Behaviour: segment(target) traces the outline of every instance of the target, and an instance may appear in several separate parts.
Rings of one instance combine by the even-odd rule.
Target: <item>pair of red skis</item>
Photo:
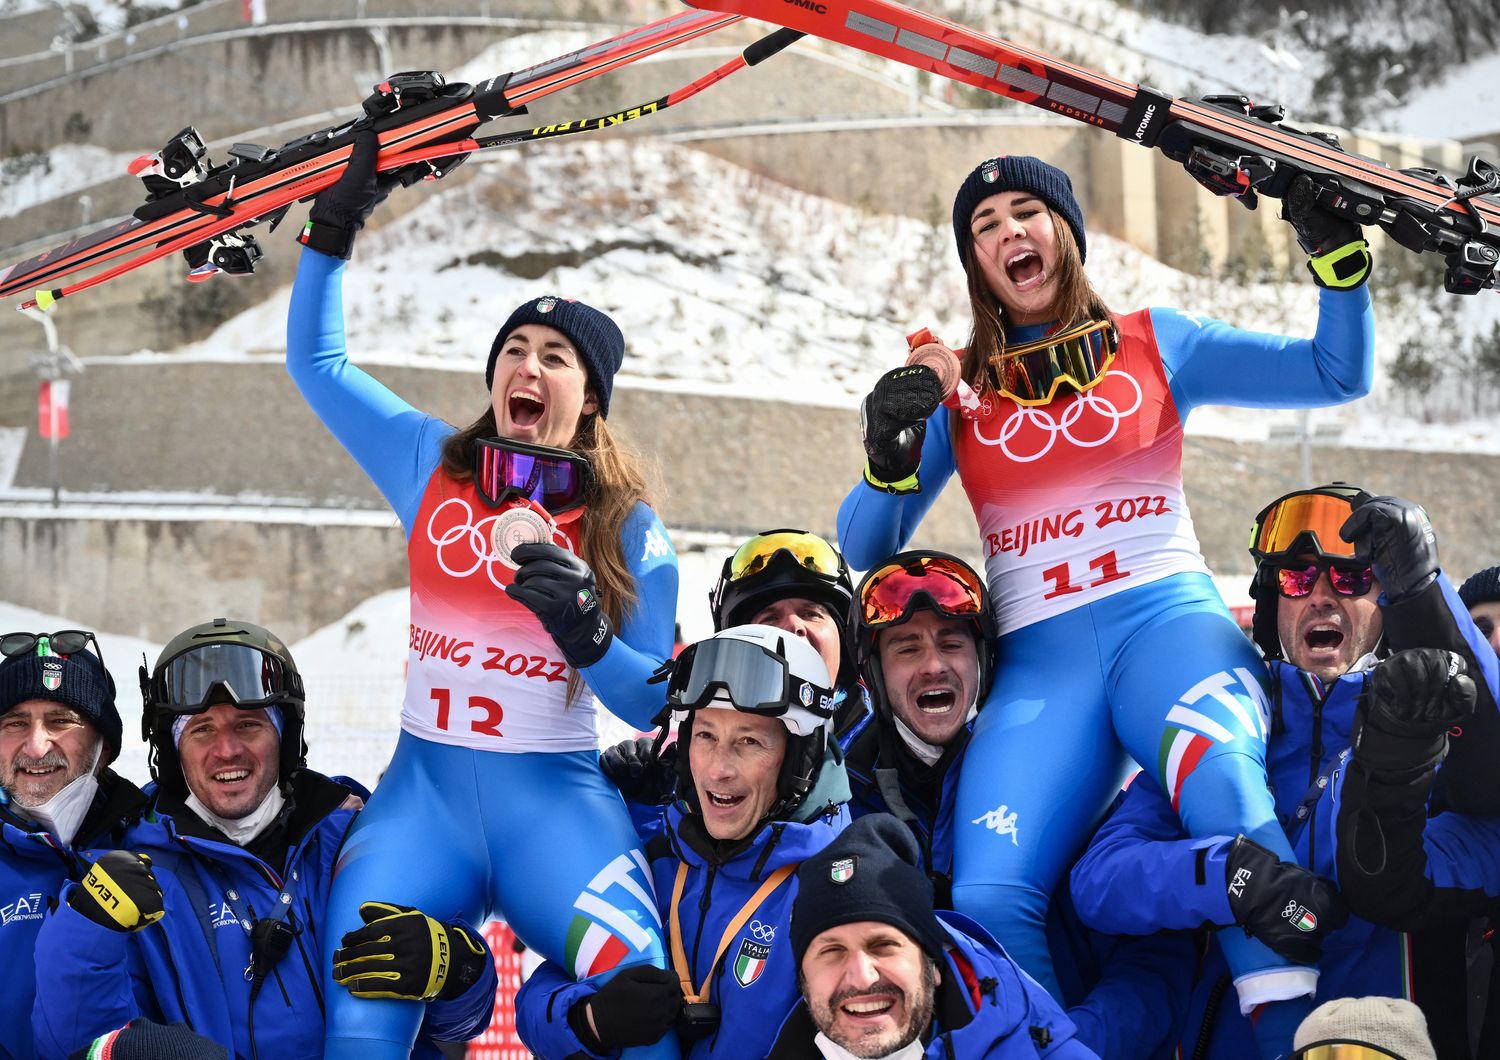
[[[145,158],[156,194],[130,218],[0,271],[0,297],[24,292],[119,257],[125,259],[73,284],[40,290],[26,306],[52,303],[179,250],[195,250],[200,270],[249,271],[260,251],[238,232],[264,220],[278,221],[291,204],[331,185],[344,170],[357,131],[374,127],[382,145],[379,167],[416,173],[415,163],[428,163],[428,175],[441,176],[469,152],[610,127],[679,104],[747,65],[754,65],[808,33],[1069,117],[1163,152],[1217,194],[1232,195],[1253,208],[1259,195],[1282,196],[1298,175],[1307,174],[1317,183],[1319,202],[1361,224],[1378,226],[1408,250],[1434,252],[1445,258],[1445,289],[1465,295],[1496,286],[1500,247],[1500,171],[1477,157],[1457,181],[1428,168],[1399,169],[1342,149],[1335,137],[1286,126],[1279,105],[1256,105],[1241,95],[1184,100],[1078,66],[887,0],[687,0],[701,10],[674,16],[513,74],[491,79],[471,88],[417,75],[395,76],[366,101],[367,116],[273,149],[235,144],[228,165],[207,166],[195,132],[185,129],[161,155]],[[653,101],[608,115],[497,136],[475,137],[475,130],[490,119],[523,113],[525,103],[748,18],[783,26],[700,79]]]

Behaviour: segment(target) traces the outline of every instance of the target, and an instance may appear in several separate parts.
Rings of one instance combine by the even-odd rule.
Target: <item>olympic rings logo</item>
[[[1027,463],[1039,460],[1049,452],[1059,436],[1080,449],[1096,448],[1109,442],[1118,431],[1120,423],[1139,409],[1143,400],[1143,392],[1139,383],[1127,372],[1116,369],[1109,372],[1105,379],[1121,379],[1134,389],[1134,399],[1128,408],[1120,409],[1115,401],[1098,393],[1101,387],[1075,394],[1055,420],[1047,408],[1019,405],[1001,426],[996,437],[985,437],[978,420],[973,421],[973,432],[977,441],[988,446],[998,446],[1012,462]],[[1010,443],[1027,424],[1046,434],[1046,440],[1039,450],[1029,454],[1012,451]],[[1079,437],[1072,430],[1087,411],[1109,421],[1109,429],[1097,438]]]
[[[499,512],[474,522],[474,510],[464,498],[456,497],[445,501],[434,510],[425,529],[427,539],[435,548],[435,554],[440,570],[456,579],[467,579],[483,568],[485,575],[496,588],[503,590],[505,586],[499,578],[497,567],[504,567],[492,547],[493,524],[505,513]],[[571,550],[572,546],[563,534],[554,534],[554,540]],[[443,512],[451,505],[456,505],[462,511],[443,519]]]
[[[749,926],[750,933],[756,940],[768,943],[774,940],[776,933],[776,926],[765,924],[758,920],[752,920]]]

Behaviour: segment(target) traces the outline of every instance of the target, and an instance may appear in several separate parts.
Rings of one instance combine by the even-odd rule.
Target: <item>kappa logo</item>
[[[1242,897],[1244,887],[1252,878],[1252,871],[1246,868],[1240,868],[1236,870],[1234,877],[1229,886],[1228,893],[1236,897]]]
[[[643,562],[654,558],[672,555],[672,547],[659,527],[652,527],[645,536],[644,550],[641,558]]]
[[[734,977],[741,987],[748,987],[761,977],[771,950],[771,946],[762,944],[743,938],[734,962]]]
[[[42,919],[45,914],[46,904],[41,893],[32,893],[18,897],[15,901],[0,907],[0,925],[7,926],[16,922],[36,920]]]
[[[1007,804],[1002,804],[997,809],[989,811],[972,820],[971,824],[981,824],[1001,836],[1010,835],[1013,845],[1019,846],[1017,824],[1018,812],[1008,812]]]

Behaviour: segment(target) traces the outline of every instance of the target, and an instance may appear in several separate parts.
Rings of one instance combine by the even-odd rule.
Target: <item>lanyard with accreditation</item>
[[[717,1027],[719,1020],[718,1006],[707,1001],[715,972],[730,943],[767,897],[796,871],[796,864],[783,865],[772,872],[729,922],[722,934],[700,989],[694,989],[691,970],[683,945],[679,914],[679,906],[689,869],[687,863],[680,863],[676,874],[670,908],[669,928],[673,968],[680,981],[685,1000],[683,1029],[691,1034],[704,1034]]]

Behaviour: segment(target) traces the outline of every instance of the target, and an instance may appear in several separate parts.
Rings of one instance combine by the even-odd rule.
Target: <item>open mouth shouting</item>
[[[546,411],[546,403],[536,391],[519,387],[508,395],[506,410],[512,427],[522,430],[533,430],[540,424]]]
[[[717,792],[710,789],[705,789],[705,793],[708,797],[708,805],[718,810],[725,811],[731,811],[741,806],[746,800],[747,796],[743,794],[729,794]]]
[[[1047,274],[1043,260],[1035,250],[1028,248],[1020,248],[1009,253],[1004,260],[1004,272],[1017,293],[1027,293],[1040,287],[1047,281]]]
[[[930,716],[942,716],[952,711],[957,704],[958,696],[958,689],[950,687],[941,687],[927,690],[919,693],[916,697],[916,706],[922,714]]]

